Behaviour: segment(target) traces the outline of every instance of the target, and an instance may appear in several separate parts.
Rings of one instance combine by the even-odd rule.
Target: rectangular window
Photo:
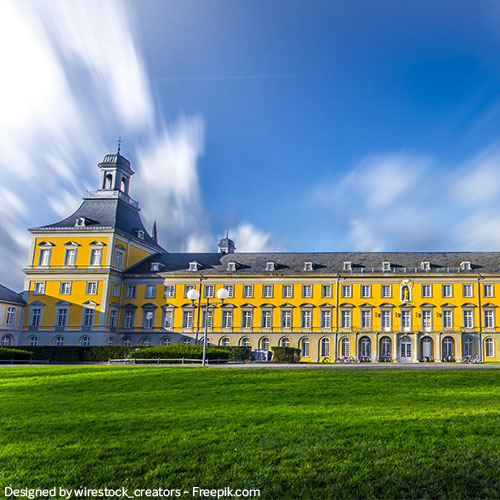
[[[248,310],[244,310],[242,313],[242,327],[245,328],[252,328],[253,324],[253,316],[252,311]]]
[[[243,288],[243,298],[252,298],[253,296],[253,285],[244,285]]]
[[[145,298],[156,298],[156,285],[146,285],[145,292]]]
[[[474,320],[473,311],[471,310],[464,310],[463,313],[463,324],[464,328],[473,328],[474,326]]]
[[[86,291],[87,294],[89,295],[93,295],[97,294],[98,288],[98,283],[96,282],[87,282]]]
[[[432,311],[430,310],[423,310],[422,313],[422,329],[425,331],[431,331],[432,327]]]
[[[164,323],[164,327],[167,328],[173,328],[174,324],[174,322],[173,311],[169,310],[165,312]]]
[[[111,309],[110,311],[109,322],[109,327],[111,328],[115,328],[117,323],[117,312],[115,309]]]
[[[401,323],[402,329],[407,331],[411,329],[411,311],[409,310],[403,310],[401,314]]]
[[[112,286],[112,296],[116,297],[120,297],[120,292],[121,287],[119,283],[113,283]]]
[[[424,298],[428,298],[432,297],[432,285],[422,285],[422,297]]]
[[[45,292],[45,282],[35,282],[34,287],[34,294],[39,295],[43,295]]]
[[[312,298],[313,294],[312,293],[312,285],[303,285],[302,290],[302,297],[305,298]]]
[[[7,309],[6,320],[6,324],[7,326],[11,326],[15,324],[16,308],[14,307],[8,307]]]
[[[493,310],[485,310],[484,313],[484,320],[485,328],[489,328],[490,329],[495,327],[495,323],[494,312]]]
[[[371,311],[369,310],[362,310],[361,313],[361,328],[371,328]]]
[[[124,328],[128,329],[132,329],[134,325],[134,321],[135,311],[133,310],[127,310],[125,311],[124,320]]]
[[[283,285],[282,290],[282,294],[283,298],[292,298],[293,296],[293,285]]]
[[[68,309],[66,308],[61,308],[57,310],[57,314],[56,325],[57,327],[62,328],[66,326],[67,325]]]
[[[208,328],[212,328],[213,326],[213,311],[209,310],[208,313],[205,311],[202,312],[202,328],[205,328],[205,324]],[[207,326],[206,323],[206,322],[208,319],[208,323]]]
[[[164,298],[175,298],[175,285],[167,285],[169,286],[165,286]]]
[[[483,293],[484,297],[491,298],[495,297],[494,296],[494,288],[493,284],[485,284],[483,287]]]
[[[214,296],[214,285],[205,285],[204,288],[204,298],[213,298]]]
[[[273,285],[263,285],[262,293],[262,297],[265,298],[272,298],[273,296]]]
[[[392,285],[381,285],[381,297],[384,298],[391,298],[392,296]]]
[[[61,282],[60,287],[60,294],[63,295],[67,295],[71,294],[71,282]]]
[[[229,294],[229,298],[233,298],[234,296],[234,285],[226,285],[223,287],[227,289]]]
[[[361,285],[361,298],[370,298],[371,296],[371,285]]]
[[[153,328],[154,326],[154,311],[149,310],[144,310],[143,313],[143,327],[146,328]]]
[[[312,311],[306,310],[304,311],[302,311],[302,328],[311,328],[312,324]]]
[[[332,320],[332,312],[329,310],[322,310],[321,313],[321,327],[324,328],[331,328],[332,323],[331,318]]]
[[[41,321],[41,308],[33,308],[31,311],[31,317],[30,326],[35,328],[39,326]]]
[[[222,327],[225,328],[232,328],[232,311],[223,311],[222,314]]]
[[[65,258],[64,264],[68,266],[74,266],[76,263],[76,258],[77,250],[75,249],[66,249]]]
[[[183,322],[182,324],[183,328],[192,328],[193,326],[193,311],[183,311]]]
[[[100,249],[91,249],[91,254],[90,265],[95,266],[97,266],[101,264],[102,250]]]
[[[443,328],[453,328],[453,311],[451,310],[444,310],[443,313]]]
[[[123,267],[124,252],[122,250],[118,249],[115,252],[114,266],[119,269],[122,269]]]
[[[341,313],[341,327],[344,328],[350,328],[352,323],[351,322],[351,311],[349,310],[342,310]]]
[[[84,308],[84,312],[83,325],[85,327],[90,327],[93,325],[94,315],[94,309],[86,308]]]
[[[342,285],[341,290],[341,296],[344,298],[351,298],[352,296],[352,289],[351,285]]]
[[[136,298],[136,285],[127,285],[126,290],[126,298]]]
[[[264,310],[262,313],[262,327],[265,328],[271,328],[272,326],[272,311],[268,310]]]
[[[50,260],[51,250],[49,249],[42,249],[40,250],[39,261],[39,265],[43,266],[47,266],[50,264]]]
[[[442,297],[445,298],[451,298],[453,295],[453,288],[451,284],[446,284],[442,286]]]
[[[468,285],[463,285],[463,297],[466,298],[470,298],[474,296],[473,293],[473,285],[471,284],[466,284]]]
[[[283,312],[282,310],[282,327],[287,328],[291,328],[292,326],[292,311],[288,310],[284,310]]]
[[[392,311],[388,310],[383,310],[381,313],[381,326],[384,331],[388,331],[391,330],[392,324]]]
[[[325,298],[331,298],[332,296],[332,286],[330,285],[322,285],[322,297]]]

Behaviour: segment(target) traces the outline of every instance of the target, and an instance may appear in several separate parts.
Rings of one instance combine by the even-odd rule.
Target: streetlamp
[[[206,307],[205,310],[205,329],[203,347],[202,366],[206,366],[206,348],[208,332],[208,319],[209,297],[207,293]],[[194,302],[200,298],[200,293],[194,287],[187,292],[187,298]],[[229,292],[226,288],[222,288],[217,291],[217,295],[218,299],[222,302],[228,298],[229,298]]]

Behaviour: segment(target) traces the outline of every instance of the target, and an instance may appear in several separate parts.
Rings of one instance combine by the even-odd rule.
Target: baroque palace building
[[[100,176],[99,189],[86,195],[77,211],[59,222],[31,229],[32,243],[26,274],[24,296],[10,296],[10,302],[4,302],[4,325],[10,308],[10,330],[2,336],[2,345],[167,345],[173,343],[201,343],[205,330],[212,345],[237,345],[266,350],[277,345],[301,348],[302,361],[334,361],[343,357],[353,357],[365,361],[423,362],[459,361],[465,356],[476,356],[483,361],[497,361],[499,335],[496,320],[500,294],[500,252],[310,253],[237,253],[233,242],[228,236],[220,241],[217,253],[169,253],[158,244],[155,224],[150,235],[141,221],[139,204],[128,195],[132,173],[131,163],[118,152],[99,162]],[[202,291],[199,301],[189,301],[188,292],[192,287]],[[230,298],[221,302],[216,295],[222,286],[228,290]],[[15,320],[12,316],[14,306],[18,312]]]

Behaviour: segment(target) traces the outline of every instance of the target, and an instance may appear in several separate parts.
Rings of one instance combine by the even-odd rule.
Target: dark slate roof
[[[68,217],[55,223],[40,227],[31,229],[38,231],[48,231],[65,229],[82,231],[104,229],[116,229],[121,231],[138,241],[146,243],[160,250],[165,250],[153,239],[145,228],[139,214],[139,208],[119,198],[97,198],[87,197],[77,210]],[[85,227],[75,227],[76,218],[84,217],[86,221]],[[138,230],[144,231],[144,239],[139,239],[136,232]]]
[[[199,271],[203,273],[231,275],[266,274],[273,275],[290,274],[304,274],[304,262],[312,262],[314,269],[307,274],[329,274],[342,273],[342,275],[351,274],[382,272],[382,262],[391,262],[391,272],[416,273],[427,273],[421,267],[421,262],[431,262],[431,272],[457,272],[461,262],[471,261],[471,271],[460,271],[464,273],[500,273],[500,252],[337,252],[333,253],[234,253],[230,254],[204,253],[161,253],[151,256],[126,270],[127,274],[150,274],[151,262],[163,263],[160,273],[181,274],[189,273],[189,263],[195,261],[201,264]],[[227,264],[232,261],[237,262],[236,271],[227,271]],[[266,271],[266,262],[275,262],[275,271]],[[352,262],[352,271],[343,271],[344,262]]]
[[[27,303],[23,299],[21,293],[14,292],[14,291],[0,284],[0,301],[5,302],[22,305],[24,305]]]

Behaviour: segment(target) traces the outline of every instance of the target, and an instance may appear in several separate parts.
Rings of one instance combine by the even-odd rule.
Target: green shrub
[[[30,360],[30,354],[24,350],[7,348],[0,348],[0,360]]]
[[[273,354],[272,361],[277,362],[281,362],[296,363],[300,362],[301,353],[300,349],[288,347],[277,346],[272,348]]]
[[[203,346],[183,344],[174,344],[167,346],[158,346],[143,348],[130,353],[130,357],[138,359],[155,359],[159,358],[164,359],[179,359],[183,358],[188,359],[202,359]],[[230,351],[223,349],[208,346],[206,350],[207,359],[229,359]]]
[[[22,349],[31,353],[31,359],[36,360],[48,360],[52,362],[92,362],[107,361],[112,358],[115,359],[123,359],[134,348],[129,346],[92,346],[88,347],[76,346],[27,346]]]
[[[250,355],[251,347],[234,346],[230,346],[226,347],[219,346],[218,349],[227,350],[229,353],[229,360],[239,360],[244,361],[250,359]]]

